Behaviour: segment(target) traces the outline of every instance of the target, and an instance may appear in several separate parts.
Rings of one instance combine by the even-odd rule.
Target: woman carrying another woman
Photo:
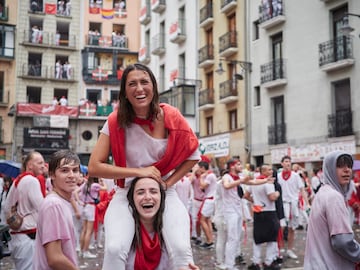
[[[166,189],[166,196],[163,235],[171,263],[171,269],[180,269],[188,266],[193,260],[190,239],[190,224],[189,217],[185,208],[179,199],[173,185],[187,173],[200,159],[197,138],[185,119],[177,109],[167,104],[159,104],[159,97],[156,80],[151,70],[142,64],[132,64],[125,69],[121,81],[119,97],[119,109],[110,115],[102,130],[89,162],[89,174],[93,176],[117,179],[118,188],[107,210],[104,223],[105,227],[105,246],[103,270],[124,269],[134,234],[134,220],[128,206],[127,192],[133,177],[151,177],[160,182]],[[114,164],[108,164],[110,152],[112,153]]]

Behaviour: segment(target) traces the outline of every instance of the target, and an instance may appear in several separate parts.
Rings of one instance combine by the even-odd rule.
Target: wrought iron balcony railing
[[[232,80],[228,80],[220,83],[220,100],[233,96],[236,97],[238,96],[237,84],[237,80],[233,79]]]
[[[200,24],[201,24],[207,20],[207,19],[212,18],[213,18],[213,4],[214,3],[210,2],[205,5],[205,6],[200,9]]]
[[[212,88],[208,88],[210,89],[204,89],[200,91],[199,92],[199,107],[207,105],[213,105],[214,103],[214,89]]]
[[[286,125],[285,123],[281,123],[276,125],[268,126],[268,144],[270,145],[274,145],[279,144],[286,143]]]
[[[348,109],[343,109],[345,110],[340,110],[335,113],[336,114],[328,115],[328,133],[329,137],[339,137],[344,136],[353,135],[352,110]]]
[[[235,31],[231,31],[219,37],[219,53],[221,53],[225,51],[230,48],[236,48],[238,47],[237,42],[237,32]]]
[[[283,6],[284,4],[283,2],[285,1],[272,0],[270,4],[269,1],[266,1],[266,4],[263,4],[259,6],[259,24],[263,23],[271,19],[281,15],[284,15],[284,10]]]
[[[205,46],[199,49],[198,54],[199,55],[198,64],[200,64],[205,61],[208,60],[214,60],[214,45],[212,44],[208,44],[210,45],[205,45]]]
[[[349,59],[353,59],[353,41],[351,36],[341,36],[337,38],[336,39],[324,42],[320,44],[319,45],[319,67],[342,60]]]
[[[261,72],[261,84],[263,84],[267,82],[274,81],[280,79],[286,79],[286,75],[285,60],[281,58],[282,59],[277,59],[261,66],[260,68]]]

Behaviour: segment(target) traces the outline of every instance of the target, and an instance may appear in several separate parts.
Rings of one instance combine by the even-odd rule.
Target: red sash
[[[164,176],[178,166],[198,148],[198,140],[185,119],[177,109],[165,103],[161,103],[160,106],[164,112],[164,121],[165,127],[168,131],[168,143],[163,158],[151,165],[153,165],[160,171],[162,176]],[[108,120],[110,139],[112,153],[116,166],[122,167],[126,167],[125,135],[125,129],[118,127],[117,116],[117,110],[109,115]],[[125,179],[117,179],[117,185],[120,187],[124,187],[125,183]],[[137,147],[141,147],[140,143]]]
[[[142,223],[140,223],[141,236],[142,246],[136,248],[136,253],[135,257],[134,270],[154,270],[159,265],[161,257],[161,248],[160,241],[159,237],[157,233],[154,234],[154,238],[152,240]]]

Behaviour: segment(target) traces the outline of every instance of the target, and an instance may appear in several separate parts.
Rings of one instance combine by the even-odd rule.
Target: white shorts
[[[86,204],[84,208],[83,207],[82,215],[82,219],[84,220],[91,221],[95,221],[95,205],[93,204]]]
[[[205,217],[210,217],[214,215],[215,207],[215,200],[213,199],[205,199],[204,203],[201,210],[201,215]]]

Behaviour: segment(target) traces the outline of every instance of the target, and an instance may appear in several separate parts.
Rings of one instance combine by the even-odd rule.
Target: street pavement
[[[298,257],[296,260],[288,258],[284,255],[284,261],[282,265],[281,269],[291,269],[293,270],[302,269],[303,263],[305,245],[306,237],[306,230],[297,230],[295,236],[295,246],[294,250]],[[193,251],[195,263],[199,266],[201,270],[209,270],[216,269],[215,265],[216,263],[215,249],[203,249],[193,244]],[[238,270],[247,269],[247,266],[251,264],[252,250],[252,227],[250,223],[246,232],[243,232],[242,247],[242,251],[244,259],[246,264],[237,265]],[[91,252],[98,254],[98,258],[94,259],[87,259],[79,258],[79,265],[80,269],[95,270],[101,270],[102,261],[103,257],[103,249],[96,249]],[[6,257],[0,261],[0,270],[15,270],[14,266],[10,258]],[[359,234],[360,230],[357,228],[357,234]],[[215,233],[215,239],[216,237],[216,231]]]

